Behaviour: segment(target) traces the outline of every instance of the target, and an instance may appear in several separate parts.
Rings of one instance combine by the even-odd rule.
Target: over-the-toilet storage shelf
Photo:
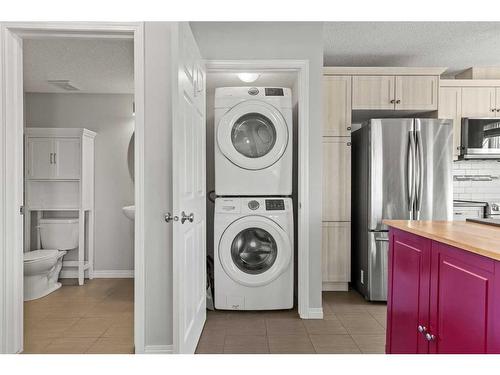
[[[79,284],[83,284],[86,269],[89,278],[93,278],[94,242],[94,140],[96,133],[84,128],[25,128],[25,248],[31,251],[31,212],[36,211],[39,219],[44,211],[72,211],[78,213],[79,225],[79,238],[78,261],[63,261],[63,268],[77,268]],[[87,257],[84,256],[87,247]]]

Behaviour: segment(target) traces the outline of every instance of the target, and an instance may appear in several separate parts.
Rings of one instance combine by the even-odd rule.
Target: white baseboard
[[[134,270],[94,270],[94,278],[134,278]]]
[[[305,316],[301,315],[300,317],[303,319],[323,319],[323,311],[322,307],[318,307],[320,308],[309,308],[307,311],[307,315]]]
[[[144,349],[144,353],[147,354],[172,354],[173,352],[173,345],[146,345]]]
[[[348,291],[348,283],[346,282],[323,282],[322,285],[322,290],[325,291]]]
[[[134,270],[94,270],[94,278],[134,278]],[[77,269],[73,269],[63,269],[60,274],[60,278],[66,279],[67,278],[78,278],[78,273]],[[84,271],[85,278],[88,278],[88,270]]]

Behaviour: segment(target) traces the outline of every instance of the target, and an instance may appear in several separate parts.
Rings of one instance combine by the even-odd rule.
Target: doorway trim
[[[309,60],[291,60],[285,59],[283,60],[210,60],[206,61],[207,74],[218,72],[296,72],[298,79],[298,146],[298,211],[298,221],[297,225],[298,235],[298,312],[302,319],[319,319],[323,317],[322,310],[317,308],[310,308],[309,301],[310,270],[309,261],[310,252],[309,248],[310,218],[309,205],[309,81]]]
[[[22,38],[127,38],[134,40],[134,89],[135,111],[135,201],[134,284],[134,341],[136,353],[144,353],[145,343],[144,214],[144,79],[144,26],[143,22],[127,23],[89,22],[8,22],[0,24],[0,121],[1,125],[0,138],[0,319],[0,353],[20,353],[23,349],[23,220],[19,210],[23,203],[23,140],[24,120]]]

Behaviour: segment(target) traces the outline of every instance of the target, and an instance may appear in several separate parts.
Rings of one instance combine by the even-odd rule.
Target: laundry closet
[[[207,160],[206,173],[207,203],[207,272],[213,304],[208,301],[207,307],[223,310],[274,310],[291,309],[297,306],[297,239],[296,235],[298,175],[297,171],[298,139],[297,122],[298,111],[297,74],[292,72],[229,72],[208,70],[206,80],[206,138]]]

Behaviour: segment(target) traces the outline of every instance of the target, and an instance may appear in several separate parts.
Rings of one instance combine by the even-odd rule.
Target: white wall
[[[134,129],[134,119],[132,115],[133,94],[79,94],[27,93],[25,97],[25,122],[27,127],[85,128],[98,132],[95,141],[95,271],[124,270],[134,270],[133,222],[126,218],[122,212],[122,206],[134,204],[134,184],[129,174],[127,160],[129,141]],[[77,254],[68,254],[68,259],[72,256]]]
[[[323,24],[319,22],[314,23],[300,22],[191,22],[191,27],[198,43],[203,58],[210,60],[225,59],[229,60],[246,59],[301,59],[309,60],[310,67],[309,80],[310,89],[309,98],[309,106],[310,116],[309,120],[310,154],[309,184],[310,214],[310,298],[309,305],[311,309],[321,307],[321,241],[322,159],[321,129],[322,125],[322,102],[321,98],[322,88],[323,44]]]

